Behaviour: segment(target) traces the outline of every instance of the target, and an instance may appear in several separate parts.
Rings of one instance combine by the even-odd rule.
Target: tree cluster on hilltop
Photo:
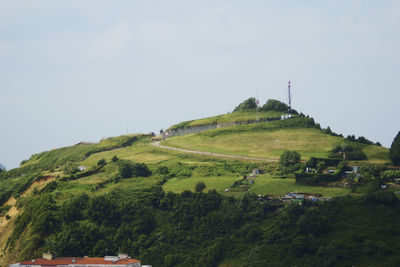
[[[233,112],[244,111],[256,110],[257,109],[260,111],[266,111],[264,112],[270,111],[285,112],[289,112],[292,114],[299,114],[293,109],[289,109],[288,105],[278,100],[272,99],[268,99],[266,103],[262,106],[258,107],[257,99],[253,97],[247,99],[238,105],[233,111]]]

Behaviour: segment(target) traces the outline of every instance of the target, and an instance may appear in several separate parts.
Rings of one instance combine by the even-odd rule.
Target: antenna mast
[[[288,86],[288,107],[290,113],[291,110],[291,82],[289,79]]]

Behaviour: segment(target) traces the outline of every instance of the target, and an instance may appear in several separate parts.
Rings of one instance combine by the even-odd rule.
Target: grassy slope
[[[139,190],[150,188],[160,182],[164,178],[156,175],[149,178],[141,178],[123,179],[116,183],[110,182],[103,187],[93,190],[97,185],[110,179],[118,174],[117,166],[110,163],[97,174],[71,181],[61,181],[59,166],[69,161],[92,168],[103,158],[109,162],[113,156],[128,160],[147,163],[153,171],[160,165],[172,167],[180,163],[190,166],[208,166],[212,167],[216,164],[234,163],[234,160],[223,160],[200,155],[195,155],[173,151],[167,151],[150,145],[150,137],[144,137],[137,140],[131,146],[121,147],[133,136],[122,136],[104,140],[98,144],[85,144],[67,147],[38,154],[20,168],[10,171],[11,178],[4,179],[0,175],[0,193],[15,187],[24,182],[30,175],[40,172],[44,175],[57,176],[57,189],[52,193],[55,197],[56,201],[61,203],[72,195],[84,192],[88,194],[103,194],[117,188],[132,188]],[[299,150],[304,159],[313,156],[326,156],[329,150],[338,142],[343,142],[343,139],[323,134],[317,129],[308,128],[294,129],[288,128],[279,130],[280,120],[276,122],[237,126],[209,131],[197,134],[171,138],[163,142],[167,145],[229,154],[257,157],[265,157],[277,159],[283,150],[290,149]],[[268,175],[263,175],[258,178],[249,191],[262,194],[282,195],[292,191],[321,193],[325,196],[338,196],[348,194],[350,190],[341,188],[327,188],[300,186],[295,184],[293,180],[274,178]],[[193,190],[195,185],[199,181],[204,181],[208,189],[215,189],[221,193],[242,176],[237,174],[209,175],[194,172],[192,176],[188,178],[178,176],[168,181],[163,187],[165,191],[181,192],[185,190]],[[387,162],[387,149],[380,147],[355,144],[361,146],[371,161],[380,163]],[[8,236],[16,217],[12,215],[8,224],[2,230],[0,235]],[[230,196],[242,197],[245,192],[223,193]],[[4,245],[5,239],[0,243]],[[247,114],[242,114],[245,119]]]
[[[249,191],[258,194],[282,196],[290,192],[320,193],[325,197],[334,197],[346,195],[352,191],[348,188],[324,187],[300,185],[296,184],[294,179],[288,179],[276,178],[268,174],[259,176],[256,180],[254,184],[250,187]],[[217,190],[218,192],[227,196],[241,197],[247,192],[224,192],[224,190],[228,188],[237,180],[242,179],[237,176],[222,176],[204,177],[194,176],[196,177],[182,178],[174,178],[168,181],[162,188],[166,191],[171,191],[176,193],[180,193],[186,190],[194,191],[195,184],[201,181],[206,184],[206,191],[213,189]]]
[[[285,178],[287,179],[277,178],[267,174],[258,177],[255,181],[250,190],[252,192],[259,194],[275,195],[280,196],[287,194],[289,192],[315,193],[319,193],[326,197],[334,197],[346,195],[351,192],[350,188],[326,187],[314,186],[300,185],[295,183],[295,179],[293,179]]]
[[[336,144],[346,142],[343,138],[331,136],[323,133],[318,129],[311,128],[285,129],[280,129],[275,127],[281,122],[274,122],[272,123],[262,123],[258,125],[250,125],[234,126],[227,128],[211,130],[206,132],[182,136],[171,137],[160,144],[174,147],[226,154],[265,158],[278,159],[284,150],[298,150],[304,159],[311,157],[326,157],[330,151]],[[366,154],[370,162],[379,163],[383,163],[388,162],[388,149],[378,146],[353,143],[354,146],[361,146],[363,150]],[[265,125],[265,129],[260,129],[260,125]]]
[[[258,114],[254,111],[243,111],[239,112],[236,112],[220,115],[194,120],[182,122],[178,124],[171,126],[168,130],[197,126],[210,124],[221,123],[237,122],[252,121],[258,119],[275,119],[280,118],[283,113],[281,112],[276,112],[272,111],[266,112],[258,112]]]

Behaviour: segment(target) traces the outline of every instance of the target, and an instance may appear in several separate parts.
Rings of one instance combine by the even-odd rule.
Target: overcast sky
[[[324,127],[329,126],[338,133],[360,135],[389,147],[400,128],[399,90],[398,81],[400,69],[400,1],[297,1],[219,1],[160,0],[126,1],[36,1],[0,0],[0,93],[1,101],[0,162],[9,169],[18,166],[21,160],[29,158],[31,154],[84,141],[97,141],[101,138],[130,133],[157,131],[179,122],[228,112],[246,98],[257,95],[262,105],[269,97],[287,102],[286,89],[288,78],[292,81],[294,108],[312,116]]]

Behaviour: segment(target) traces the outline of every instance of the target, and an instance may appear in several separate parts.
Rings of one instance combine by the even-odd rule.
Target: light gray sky
[[[182,0],[105,1],[69,1],[0,0],[0,93],[1,101],[0,160],[8,169],[17,167],[21,160],[29,158],[31,154],[84,141],[97,141],[101,138],[129,133],[157,131],[179,122],[228,112],[247,97],[257,96],[263,104],[269,97],[286,101],[286,89],[288,78],[293,82],[293,108],[312,116],[324,127],[329,126],[338,133],[360,135],[389,147],[400,128],[399,90],[398,81],[400,69],[400,1],[297,1],[225,1],[221,0],[199,1]]]

